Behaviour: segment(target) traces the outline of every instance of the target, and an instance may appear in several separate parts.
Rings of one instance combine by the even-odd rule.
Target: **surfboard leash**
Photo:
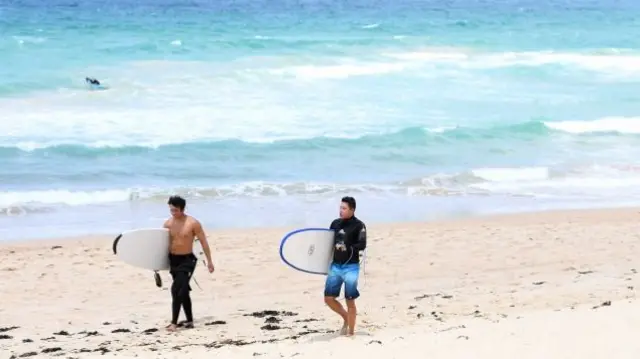
[[[194,281],[200,290],[202,290],[201,286],[200,286],[195,277],[195,273],[193,273],[192,276]],[[203,264],[206,268],[207,266],[207,264],[205,260],[203,258],[202,260]]]
[[[366,248],[363,252],[363,261],[362,259],[363,265],[363,286],[366,286],[366,263],[367,251]]]
[[[191,277],[193,278],[194,282],[198,287],[201,291],[202,290],[201,286],[200,286],[195,277],[196,276]]]

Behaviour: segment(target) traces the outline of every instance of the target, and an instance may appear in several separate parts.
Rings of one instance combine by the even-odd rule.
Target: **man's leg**
[[[356,265],[349,265],[345,270],[345,275],[344,279],[345,287],[345,296],[347,307],[347,322],[348,328],[347,335],[354,335],[355,330],[355,326],[357,311],[355,301],[360,295],[357,287],[359,274],[359,265],[355,264]]]
[[[172,319],[170,323],[166,328],[169,331],[173,331],[177,330],[177,324],[173,324],[175,323],[173,319],[175,310],[173,309],[175,305],[176,298],[174,292],[173,287],[175,284],[176,278],[176,274],[173,269],[171,267],[170,274],[172,278],[172,286],[170,291],[172,298]]]
[[[344,335],[347,331],[347,313],[341,304],[335,299],[339,296],[341,287],[343,283],[342,277],[335,267],[332,265],[326,280],[324,294],[324,300],[327,305],[336,313],[343,319],[343,326],[341,329],[340,334]]]
[[[185,299],[185,291],[188,296],[188,282],[189,278],[187,273],[183,271],[179,271],[175,273],[174,278],[171,289],[172,299],[172,318],[171,323],[168,329],[172,331],[177,329],[177,323],[180,311]]]
[[[184,327],[189,329],[194,327],[193,321],[192,306],[190,295],[191,288],[189,283],[187,282],[187,288],[184,292],[182,303],[186,319],[186,322],[184,323]],[[190,275],[187,280],[190,280]]]
[[[188,293],[184,299],[183,297],[182,303],[186,319],[185,324],[184,322],[184,327],[189,329],[194,327],[193,323],[192,304],[189,294]]]

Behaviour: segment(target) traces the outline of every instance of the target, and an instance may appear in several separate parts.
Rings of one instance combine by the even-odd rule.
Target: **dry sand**
[[[210,276],[201,263],[194,276],[202,289],[192,283],[196,328],[167,334],[163,329],[170,317],[170,277],[163,271],[164,288],[156,288],[152,273],[119,262],[111,252],[112,238],[95,237],[4,243],[0,246],[0,359],[14,357],[109,358],[149,357],[162,358],[204,357],[235,358],[322,358],[353,355],[371,358],[577,358],[584,359],[639,358],[640,346],[633,335],[640,326],[640,302],[635,301],[638,284],[640,213],[635,209],[532,213],[432,223],[370,224],[366,276],[361,278],[357,335],[353,338],[336,337],[341,320],[322,304],[323,277],[297,272],[281,263],[277,252],[281,236],[291,228],[208,232],[217,271]]]

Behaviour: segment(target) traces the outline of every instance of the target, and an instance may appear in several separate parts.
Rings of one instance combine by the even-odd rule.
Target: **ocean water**
[[[287,226],[327,225],[336,214],[340,196],[350,194],[358,199],[358,215],[368,222],[422,220],[489,213],[546,209],[640,205],[640,16],[639,1],[484,0],[416,1],[364,0],[252,1],[92,0],[0,1],[0,239],[117,232],[134,227],[158,226],[167,215],[166,200],[174,192],[186,196],[189,211],[210,227]],[[84,76],[96,77],[109,89],[98,91],[85,87]]]

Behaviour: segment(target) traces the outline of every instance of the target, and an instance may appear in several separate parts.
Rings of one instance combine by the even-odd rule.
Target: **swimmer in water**
[[[99,81],[97,79],[88,77],[85,77],[85,80],[88,84],[96,86],[100,86],[101,85]]]

